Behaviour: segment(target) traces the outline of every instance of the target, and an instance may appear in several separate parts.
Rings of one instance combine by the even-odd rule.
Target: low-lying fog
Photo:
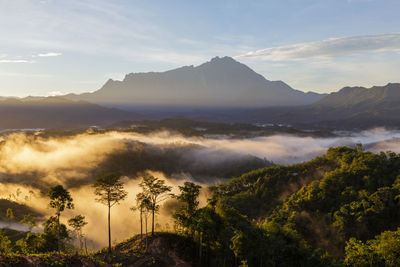
[[[54,138],[42,138],[31,134],[17,133],[0,138],[0,197],[7,197],[19,189],[23,191],[20,198],[14,197],[17,201],[28,205],[47,215],[53,214],[48,207],[48,201],[43,193],[45,189],[39,185],[60,183],[70,188],[71,193],[75,203],[75,210],[63,213],[64,221],[77,214],[85,215],[89,223],[84,229],[88,239],[93,241],[88,246],[98,247],[106,244],[106,208],[94,201],[93,189],[90,184],[86,183],[79,186],[69,186],[68,182],[71,178],[76,181],[87,178],[87,173],[95,168],[111,153],[118,150],[125,149],[127,143],[132,144],[130,149],[135,149],[139,142],[157,147],[174,146],[182,146],[190,144],[200,145],[201,149],[191,150],[187,156],[201,167],[205,168],[213,162],[219,162],[238,155],[253,155],[262,159],[264,158],[277,164],[290,164],[305,161],[323,154],[330,147],[347,145],[352,146],[357,143],[363,144],[366,150],[376,153],[389,150],[398,153],[400,152],[400,131],[391,131],[381,128],[355,133],[338,133],[338,137],[326,138],[304,137],[289,135],[277,135],[248,139],[210,138],[188,137],[168,132],[160,132],[147,135],[132,133],[111,132],[103,134],[80,134],[72,137]],[[128,199],[118,206],[112,209],[112,218],[113,240],[120,241],[139,231],[138,216],[128,209],[135,203],[135,198],[138,188],[138,176],[127,175],[124,179],[127,191],[129,192]],[[184,179],[195,179],[191,173],[179,173],[167,175],[156,172],[156,176],[167,180],[169,184],[174,186],[176,192],[177,186],[183,183]],[[172,227],[172,222],[168,219],[168,211],[164,209],[159,212],[158,221],[162,228],[166,229],[166,222]],[[219,178],[229,177],[215,177],[207,183],[215,182]],[[203,192],[202,202],[205,203],[207,193]],[[222,153],[215,153],[215,151],[225,151]]]

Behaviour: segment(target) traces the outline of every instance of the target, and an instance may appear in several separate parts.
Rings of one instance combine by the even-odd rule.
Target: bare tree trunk
[[[88,254],[87,245],[86,238],[84,239],[84,243],[86,254],[87,256]]]
[[[201,264],[202,261],[202,232],[200,232],[199,239],[199,260]]]
[[[111,206],[109,204],[108,206],[108,237],[109,241],[108,239],[109,242],[108,253],[111,254],[111,234],[110,219],[110,210]]]
[[[153,207],[152,212],[152,237],[154,234],[154,225],[155,211],[155,207]]]
[[[83,248],[82,232],[80,229],[77,234],[78,236],[79,248],[79,252],[82,252]]]
[[[148,242],[148,236],[147,231],[148,233],[147,228],[147,219],[148,217],[146,213],[145,220],[145,228],[146,232],[145,237],[146,239],[145,248],[147,252]]]
[[[143,220],[142,216],[143,218],[143,212],[141,208],[140,210],[140,226],[141,232],[140,236],[141,238],[141,242],[143,239]]]
[[[60,233],[60,213],[58,213],[57,216],[57,238],[58,252],[60,255],[61,250],[61,246]]]

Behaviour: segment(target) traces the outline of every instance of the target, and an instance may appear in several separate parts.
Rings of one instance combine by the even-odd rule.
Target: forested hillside
[[[267,168],[254,171],[213,188],[214,194],[209,208],[214,210],[223,226],[221,231],[210,235],[217,251],[224,253],[216,244],[225,244],[236,260],[245,261],[251,266],[323,266],[341,264],[352,266],[399,266],[400,240],[399,236],[400,216],[399,202],[400,192],[400,156],[389,152],[378,155],[362,151],[361,146],[355,149],[343,147],[329,149],[326,155],[305,163],[284,167],[280,166]]]
[[[32,253],[50,253],[57,250],[57,228],[61,226],[61,241],[58,247],[69,255],[41,254],[40,262],[60,261],[60,266],[67,266],[68,262],[89,260],[105,266],[109,263],[125,266],[132,264],[139,266],[175,266],[178,262],[186,266],[376,266],[400,266],[400,156],[391,152],[376,154],[365,152],[360,144],[355,148],[344,147],[330,148],[325,155],[303,163],[287,166],[275,166],[254,170],[226,182],[209,187],[211,194],[205,206],[199,206],[201,186],[191,182],[178,186],[179,194],[170,194],[172,187],[166,185],[164,180],[151,176],[144,176],[139,186],[143,191],[136,194],[136,205],[131,209],[140,213],[140,220],[135,221],[140,225],[141,234],[115,246],[109,244],[108,248],[87,256],[71,258],[71,253],[74,249],[68,240],[70,235],[65,225],[58,221],[55,215],[45,221],[44,233],[27,233],[19,236],[20,240],[10,238],[10,233],[2,231],[0,250],[7,255],[4,261],[28,262],[34,259],[40,261]],[[104,204],[122,201],[128,193],[117,175],[105,175],[94,182],[95,194],[101,198],[95,199]],[[155,232],[155,216],[161,207],[159,202],[168,198],[175,203],[170,210],[175,225],[172,231],[168,228],[165,234]],[[52,200],[61,193],[65,195],[65,205],[73,203],[69,193],[60,185],[51,188],[48,194],[50,206],[57,209],[59,203]],[[78,215],[67,222],[79,233],[79,224],[85,226],[84,216]],[[37,225],[31,214],[20,223]],[[115,191],[111,200],[104,197],[108,189]],[[20,255],[13,258],[11,251]],[[12,217],[7,210],[7,218]],[[32,266],[25,262],[23,266]]]

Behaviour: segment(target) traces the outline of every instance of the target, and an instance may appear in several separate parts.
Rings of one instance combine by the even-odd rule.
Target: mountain
[[[384,86],[375,86],[370,88],[360,87],[345,87],[338,91],[330,94],[315,103],[308,105],[299,107],[271,108],[251,110],[241,114],[240,120],[275,123],[280,123],[289,124],[297,126],[316,127],[325,127],[341,129],[379,127],[399,127],[400,123],[400,83],[390,83]]]
[[[142,119],[144,117],[134,113],[111,108],[108,108],[82,101],[73,101],[59,97],[49,97],[45,98],[39,98],[35,100],[31,98],[25,99],[7,99],[0,101],[0,129],[42,128],[55,127],[76,127],[107,124],[112,123],[118,120],[133,119]]]
[[[321,121],[336,120],[346,121],[350,124],[366,125],[371,124],[376,124],[373,126],[396,126],[400,125],[400,83],[390,83],[384,86],[375,86],[370,88],[360,87],[345,87],[338,91],[330,94],[319,101],[311,105],[309,109],[315,118]]]
[[[279,106],[293,106],[313,103],[321,99],[324,95],[310,92],[306,93],[294,89],[282,81],[270,81],[243,64],[229,57],[215,57],[210,61],[198,66],[187,66],[163,72],[133,73],[126,75],[123,81],[108,80],[101,89],[92,93],[86,93],[79,95],[69,94],[66,98],[84,100],[94,103],[115,106],[151,106],[174,107],[256,107]]]
[[[339,91],[330,94],[314,104],[316,106],[330,107],[341,108],[363,109],[374,108],[392,108],[398,106],[400,102],[400,83],[390,83],[384,86],[375,86],[369,89],[362,87],[345,87]]]

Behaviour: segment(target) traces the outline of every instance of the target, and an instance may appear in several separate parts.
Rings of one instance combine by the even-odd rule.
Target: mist
[[[94,188],[90,185],[86,185],[79,188],[73,188],[69,190],[73,199],[74,209],[70,210],[66,210],[62,213],[61,222],[67,225],[68,219],[77,215],[84,215],[88,224],[84,227],[83,232],[88,242],[90,250],[98,250],[107,244],[107,210],[106,206],[95,201]],[[124,188],[128,193],[127,198],[118,205],[114,206],[111,211],[112,239],[113,243],[119,242],[135,234],[140,233],[139,214],[137,211],[131,211],[130,208],[136,205],[136,195],[140,190],[139,184],[141,180],[128,177],[122,177]],[[4,198],[9,194],[20,190],[19,197],[15,197],[11,200],[27,205],[37,212],[44,215],[39,221],[41,223],[50,216],[54,215],[54,210],[49,207],[49,199],[37,189],[27,186],[16,184],[0,184],[0,197]],[[170,198],[160,203],[161,207],[160,211],[156,215],[156,230],[166,230],[167,223],[172,231],[173,221],[171,216],[173,211],[163,205],[169,202],[175,202],[175,199]],[[166,181],[166,184],[172,187],[172,191],[169,193],[179,194],[178,186],[184,185],[185,180],[166,177],[163,173],[147,171],[146,174],[155,176]],[[22,225],[15,222],[0,222],[0,227],[8,228],[20,231],[28,231],[27,225]],[[202,186],[201,193],[199,198],[200,206],[204,206],[209,195],[206,184],[199,184]],[[37,227],[32,230],[37,233],[42,231],[41,227]],[[148,230],[151,231],[151,221],[149,216],[149,223]],[[29,196],[28,200],[25,196]]]
[[[234,139],[224,136],[210,138],[200,137],[188,137],[178,134],[164,131],[146,135],[135,133],[110,132],[99,134],[82,134],[66,137],[41,137],[33,134],[16,133],[1,137],[0,152],[0,197],[6,198],[19,189],[21,197],[12,199],[31,207],[47,217],[54,213],[48,206],[48,200],[45,194],[50,185],[61,184],[69,188],[75,204],[75,209],[63,212],[62,219],[64,223],[70,218],[79,214],[86,216],[88,224],[84,229],[90,249],[97,249],[106,244],[106,207],[95,201],[92,185],[93,174],[100,174],[103,169],[100,167],[108,157],[114,156],[118,151],[137,150],[142,151],[143,147],[155,153],[172,148],[179,152],[176,162],[185,161],[186,166],[190,166],[187,172],[162,172],[149,168],[140,172],[122,173],[124,185],[129,194],[126,200],[112,209],[112,240],[118,242],[140,231],[138,215],[129,209],[135,204],[135,197],[139,190],[138,183],[145,172],[166,180],[167,184],[173,186],[173,193],[178,193],[178,186],[189,180],[202,184],[205,189],[210,184],[225,180],[230,177],[211,177],[207,180],[199,180],[195,171],[199,169],[209,168],[217,164],[230,168],[225,162],[241,159],[251,155],[261,159],[265,158],[277,164],[291,164],[309,160],[325,153],[329,147],[344,146],[353,146],[358,143],[362,143],[366,150],[376,153],[389,150],[398,153],[400,152],[400,132],[380,128],[359,132],[338,132],[336,137],[329,138],[303,137],[292,135],[277,135],[245,139]],[[161,225],[164,230],[167,222],[172,229],[171,208],[165,201],[165,207],[161,209],[156,222]],[[201,196],[201,204],[205,205],[208,191],[204,190]],[[12,228],[25,229],[23,225],[8,225]],[[71,180],[84,183],[70,184]],[[128,162],[134,166],[137,162]]]

